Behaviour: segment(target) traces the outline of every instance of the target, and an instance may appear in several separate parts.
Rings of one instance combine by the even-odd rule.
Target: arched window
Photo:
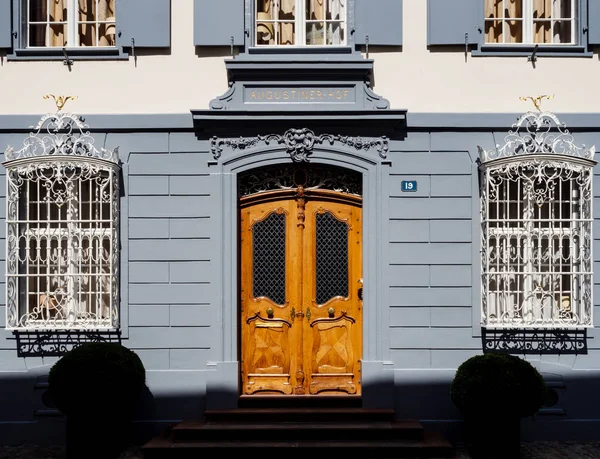
[[[77,116],[59,113],[43,117],[20,151],[9,148],[6,153],[7,189],[7,329],[111,329],[118,327],[118,268],[119,168],[117,152],[96,149],[89,133],[83,131],[86,127]]]
[[[592,253],[592,189],[594,148],[576,147],[570,134],[553,114],[540,112],[522,115],[507,137],[505,145],[489,151],[480,148],[482,267],[482,325],[491,328],[572,328],[593,326],[592,315],[593,262]]]

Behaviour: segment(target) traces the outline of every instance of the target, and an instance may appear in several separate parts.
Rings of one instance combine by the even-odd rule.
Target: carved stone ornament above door
[[[372,139],[330,134],[316,134],[308,128],[290,128],[282,134],[259,135],[254,137],[222,138],[215,136],[211,137],[211,152],[216,160],[220,158],[223,151],[223,147],[227,147],[233,150],[249,150],[262,144],[266,146],[273,145],[285,145],[286,150],[293,162],[309,162],[309,157],[312,153],[315,146],[327,143],[332,146],[337,144],[365,151],[375,149],[381,158],[386,159],[389,148],[389,139],[385,136]]]

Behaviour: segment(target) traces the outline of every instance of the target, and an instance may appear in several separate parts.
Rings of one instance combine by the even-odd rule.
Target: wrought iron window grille
[[[60,112],[60,106],[58,113],[44,115],[26,139],[21,149],[7,148],[4,163],[7,173],[7,235],[6,239],[7,269],[6,328],[20,330],[109,330],[118,328],[118,276],[119,175],[120,167],[117,148],[112,151],[95,147],[93,138],[81,118],[73,114]]]
[[[593,326],[592,313],[593,268],[592,245],[592,185],[595,147],[576,146],[572,135],[554,114],[540,111],[528,112],[521,116],[506,137],[504,145],[487,151],[479,146],[482,273],[482,326],[489,328],[514,329],[574,329]]]

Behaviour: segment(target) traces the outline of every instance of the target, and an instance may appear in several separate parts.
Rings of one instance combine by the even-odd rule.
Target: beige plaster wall
[[[521,112],[532,106],[519,100],[520,96],[554,94],[554,99],[545,103],[543,107],[556,112],[600,112],[600,61],[597,53],[591,58],[539,58],[535,69],[526,57],[465,57],[463,49],[430,52],[427,48],[426,0],[404,0],[404,49],[371,48],[369,57],[375,60],[375,92],[390,100],[392,108],[405,108],[412,112]],[[172,44],[170,52],[162,55],[146,54],[138,50],[137,67],[131,57],[128,61],[75,61],[71,72],[61,61],[45,62],[3,61],[0,71],[0,114],[23,114],[53,111],[53,104],[42,98],[44,94],[77,95],[78,100],[67,107],[81,114],[136,113],[188,113],[190,109],[207,108],[210,100],[226,91],[227,83],[224,61],[228,49],[196,50],[193,44],[193,1],[172,1]]]

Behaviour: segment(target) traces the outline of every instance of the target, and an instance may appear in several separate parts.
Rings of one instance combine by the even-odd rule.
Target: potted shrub
[[[99,342],[101,343],[86,343],[72,349],[53,365],[48,376],[49,393],[58,409],[66,416],[66,452],[67,459],[95,458],[110,459],[118,456],[127,445],[138,399],[145,386],[145,369],[137,354],[118,343]]]
[[[450,392],[452,401],[464,417],[465,435],[465,443],[472,457],[477,458],[518,458],[520,449],[520,419],[535,414],[544,403],[546,392],[546,385],[541,375],[530,363],[516,356],[505,354],[489,353],[472,357],[460,365],[451,384]]]

